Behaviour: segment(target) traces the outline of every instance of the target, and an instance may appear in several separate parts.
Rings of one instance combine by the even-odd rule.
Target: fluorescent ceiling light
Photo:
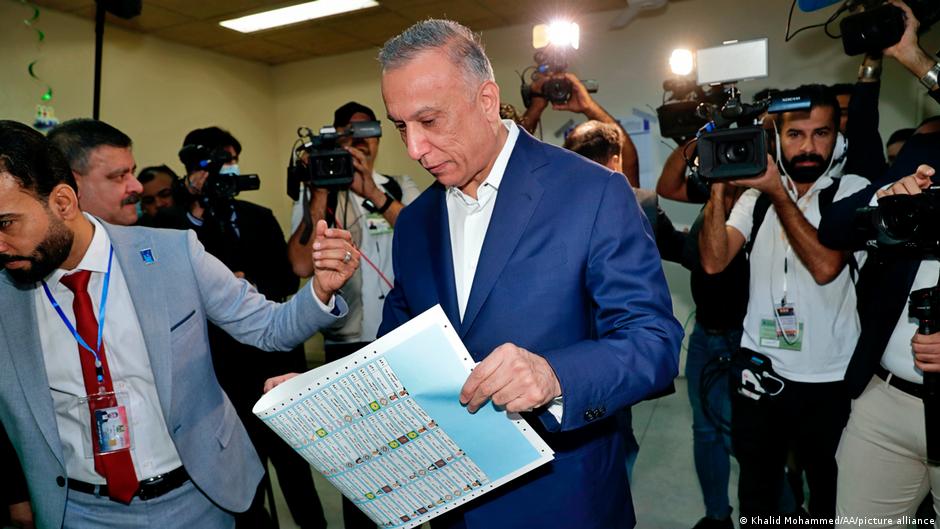
[[[221,26],[244,33],[248,33],[301,22],[347,12],[355,11],[378,6],[378,2],[374,0],[316,0],[313,1],[219,22]]]

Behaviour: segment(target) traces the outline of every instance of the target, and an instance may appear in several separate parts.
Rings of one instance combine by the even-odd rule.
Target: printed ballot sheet
[[[380,527],[409,529],[467,502],[553,459],[553,452],[526,422],[488,404],[471,416],[459,402],[459,392],[474,364],[472,359],[440,307],[436,306],[356,353],[296,377],[275,388],[259,400],[252,411]]]

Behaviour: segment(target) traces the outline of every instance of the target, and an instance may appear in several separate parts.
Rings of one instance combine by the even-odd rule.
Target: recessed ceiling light
[[[219,22],[221,26],[244,33],[248,33],[301,22],[342,13],[355,11],[378,6],[378,2],[374,0],[316,0],[313,1]]]

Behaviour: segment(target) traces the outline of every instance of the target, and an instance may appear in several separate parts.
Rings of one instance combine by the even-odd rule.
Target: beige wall
[[[266,65],[237,59],[129,32],[110,25],[106,29],[103,57],[101,119],[114,125],[132,137],[138,167],[166,163],[178,171],[182,169],[176,154],[186,133],[194,128],[216,125],[229,129],[243,143],[242,171],[260,173],[262,180],[261,191],[245,194],[245,198],[272,208],[286,224],[288,200],[284,194],[284,174],[289,145],[281,149],[272,132],[276,129],[273,111],[274,93],[271,68]],[[44,87],[30,78],[25,70],[29,62],[39,56],[37,72],[53,86],[55,93],[53,104],[60,120],[91,116],[94,54],[94,24],[87,20],[43,8],[39,25],[46,33],[46,41],[37,53],[35,36],[20,22],[30,12],[18,2],[0,2],[0,79],[0,117],[27,122],[32,122],[35,106]]]

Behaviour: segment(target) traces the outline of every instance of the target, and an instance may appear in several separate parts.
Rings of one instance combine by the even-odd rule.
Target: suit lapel
[[[0,297],[9,303],[8,307],[18,307],[20,310],[7,310],[0,319],[0,326],[7,342],[18,380],[31,412],[48,444],[61,465],[65,465],[56,421],[55,412],[44,362],[35,310],[35,289],[20,289],[13,285],[5,273],[0,280]]]
[[[539,142],[521,129],[498,190],[493,213],[485,237],[460,331],[462,338],[468,332],[522,236],[542,196],[543,189],[535,174],[537,169],[548,162],[538,156],[540,147]]]
[[[120,266],[136,312],[147,349],[154,380],[164,415],[168,423],[172,404],[171,394],[172,378],[172,358],[170,354],[170,326],[167,308],[166,285],[170,284],[163,271],[159,249],[153,247],[152,239],[141,229],[118,229],[103,223],[114,248],[114,254]],[[149,249],[153,258],[152,264],[147,264],[142,252]]]
[[[449,229],[449,219],[446,202],[446,189],[439,184],[435,184],[432,188],[435,193],[435,199],[429,225],[430,232],[429,247],[431,274],[435,279],[439,302],[452,324],[458,327],[460,322],[456,291],[452,250]]]

